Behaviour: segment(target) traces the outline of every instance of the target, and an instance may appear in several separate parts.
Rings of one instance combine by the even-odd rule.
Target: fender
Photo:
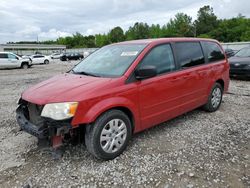
[[[79,106],[80,110],[76,110],[79,112],[85,112],[84,114],[82,113],[76,113],[75,117],[73,118],[72,125],[85,124],[91,123],[95,121],[101,114],[110,109],[115,108],[122,107],[126,108],[131,111],[133,115],[134,125],[134,133],[135,131],[136,133],[140,126],[139,115],[139,110],[137,106],[137,104],[135,104],[128,99],[123,97],[117,96],[118,97],[114,97],[101,100],[94,104],[90,105],[88,109],[86,109],[86,102],[84,105],[84,102]]]

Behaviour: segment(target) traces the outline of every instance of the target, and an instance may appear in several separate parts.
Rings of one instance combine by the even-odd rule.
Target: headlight
[[[56,120],[60,120],[67,119],[74,116],[77,108],[78,104],[77,102],[68,102],[64,103],[56,103],[46,104],[43,109],[41,115],[43,117],[47,117]]]

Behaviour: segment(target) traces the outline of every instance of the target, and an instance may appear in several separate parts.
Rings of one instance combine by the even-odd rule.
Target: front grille
[[[28,103],[27,105],[29,113],[29,118],[30,122],[34,124],[35,125],[39,126],[43,124],[44,121],[43,120],[41,116],[41,111],[42,113],[43,106],[31,103]]]

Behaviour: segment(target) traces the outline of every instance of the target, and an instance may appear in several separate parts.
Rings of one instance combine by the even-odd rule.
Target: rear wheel
[[[49,64],[49,60],[45,60],[44,63],[45,64]]]
[[[111,110],[106,112],[99,117],[93,124],[87,125],[85,135],[85,143],[88,151],[96,157],[105,160],[109,160],[114,158],[121,154],[125,149],[132,134],[131,123],[129,119],[126,114],[121,111],[117,110]]]
[[[223,91],[222,87],[219,83],[215,83],[214,86],[213,86],[208,99],[208,102],[203,106],[204,110],[208,111],[209,112],[213,112],[217,110],[220,106],[222,101],[222,97]]]

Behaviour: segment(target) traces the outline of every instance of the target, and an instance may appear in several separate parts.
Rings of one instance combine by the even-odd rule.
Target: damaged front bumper
[[[35,112],[30,112],[35,108],[30,108],[28,102],[25,101],[20,104],[16,110],[16,118],[19,125],[21,129],[22,130],[38,138],[39,139],[50,139],[56,136],[62,136],[62,137],[69,132],[72,128],[71,123],[70,125],[71,119],[62,121],[58,121],[46,118],[41,117],[39,111]],[[37,116],[38,119],[39,117],[39,123],[36,123],[32,122],[33,117],[31,116]],[[36,104],[31,104],[34,105]]]

